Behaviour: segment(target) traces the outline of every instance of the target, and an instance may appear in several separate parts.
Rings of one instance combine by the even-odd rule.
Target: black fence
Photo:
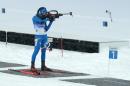
[[[98,53],[99,51],[99,43],[97,42],[83,41],[79,40],[67,39],[55,38],[51,37],[53,38],[53,42],[51,43],[54,49],[55,48],[59,49],[63,48],[65,50],[79,51],[82,52],[94,53]],[[17,33],[15,32],[7,32],[7,33],[4,31],[0,31],[0,41],[6,42],[6,41],[10,43],[22,44],[27,45],[34,45],[34,35],[32,34]]]
[[[4,31],[0,31],[0,41],[1,41],[5,42],[6,40],[6,32]]]

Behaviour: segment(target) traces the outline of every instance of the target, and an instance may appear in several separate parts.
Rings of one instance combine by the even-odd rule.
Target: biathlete
[[[47,13],[47,9],[44,7],[40,7],[37,12],[35,16],[34,15],[32,19],[34,27],[36,33],[35,34],[35,45],[34,50],[32,55],[31,64],[31,69],[32,73],[34,70],[34,72],[38,70],[35,68],[35,63],[36,57],[40,49],[41,51],[41,71],[53,71],[45,65],[46,55],[46,50],[49,45],[48,40],[47,32],[50,28],[54,20],[53,18],[51,19],[45,17],[46,13]]]

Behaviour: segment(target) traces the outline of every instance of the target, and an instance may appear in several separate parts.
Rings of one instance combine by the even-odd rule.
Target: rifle
[[[48,12],[47,11],[46,18],[49,18],[51,20],[56,20],[54,19],[61,17],[59,16],[68,15],[73,16],[72,13],[73,12],[65,13],[60,13],[56,10],[52,10]]]

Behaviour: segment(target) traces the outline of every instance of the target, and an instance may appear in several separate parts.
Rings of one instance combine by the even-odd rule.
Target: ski
[[[73,72],[70,72],[70,71],[60,70],[60,69],[51,69],[51,71],[45,71],[45,72],[49,72],[49,73],[66,73],[66,74],[73,74]],[[43,71],[44,72],[44,71]]]
[[[59,75],[64,74],[74,74],[74,72],[67,71],[58,69],[51,69],[51,71],[42,71],[38,68],[36,72],[33,72],[29,69],[9,69],[7,70],[12,71],[20,74],[34,76],[34,77],[39,76],[45,76],[45,77],[55,74],[59,74],[57,75],[61,74]]]
[[[9,69],[7,70],[17,72],[27,75],[31,75],[35,76],[40,75],[40,72],[39,71],[33,72],[31,70],[27,69],[19,70],[13,69]]]

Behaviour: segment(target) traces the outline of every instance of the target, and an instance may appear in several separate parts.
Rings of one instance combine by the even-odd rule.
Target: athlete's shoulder
[[[32,18],[33,21],[40,21],[42,19],[38,18],[40,17],[34,16]]]

